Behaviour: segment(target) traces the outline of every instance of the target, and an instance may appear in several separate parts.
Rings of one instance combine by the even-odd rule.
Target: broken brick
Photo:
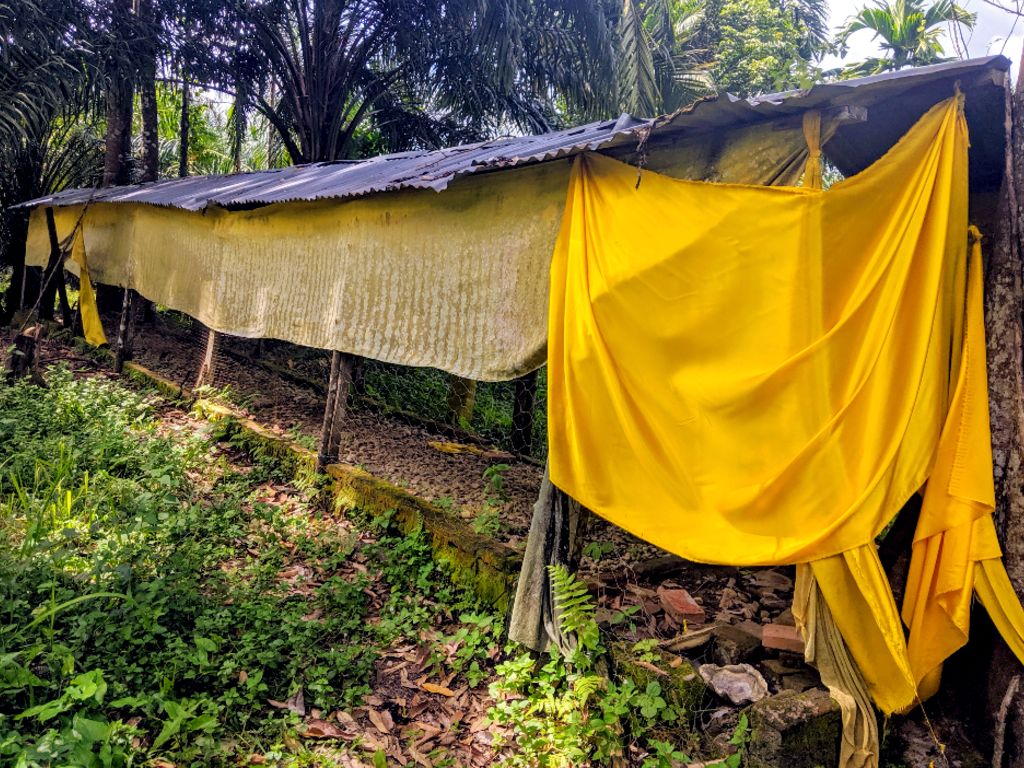
[[[685,589],[668,589],[661,587],[657,592],[662,607],[668,616],[679,623],[703,623],[706,618],[705,611],[692,597]]]
[[[762,634],[762,644],[767,648],[781,650],[803,655],[805,646],[804,641],[797,627],[779,624],[769,624],[764,626]]]

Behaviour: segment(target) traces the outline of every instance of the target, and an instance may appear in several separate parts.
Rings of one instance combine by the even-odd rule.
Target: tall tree
[[[515,127],[544,130],[558,119],[552,105],[556,97],[578,114],[607,114],[614,103],[611,25],[603,3],[590,0],[455,0],[449,3],[421,0],[396,3],[385,0],[233,0],[233,29],[245,31],[230,42],[235,63],[249,57],[256,108],[271,121],[294,162],[332,160],[352,155],[359,130],[371,125],[399,146],[434,145]],[[275,84],[278,98],[274,104],[261,97],[268,81]]]
[[[940,0],[928,6],[923,0],[876,0],[874,5],[863,8],[850,18],[839,32],[838,45],[845,52],[850,36],[863,31],[871,32],[885,53],[884,57],[873,57],[845,68],[843,74],[850,77],[935,63],[946,60],[940,37],[948,24],[972,28],[977,16],[951,0]]]
[[[720,5],[716,21],[718,37],[715,47],[715,63],[714,76],[721,90],[746,95],[782,90],[792,86],[795,68],[805,60],[801,51],[806,45],[806,32],[798,24],[797,17],[790,10],[774,0],[725,0]]]
[[[616,45],[616,83],[620,109],[636,115],[650,115],[671,112],[715,90],[706,54],[695,43],[704,19],[704,2],[699,0],[624,0],[617,26]]]
[[[130,181],[132,140],[132,121],[134,89],[137,68],[133,48],[135,7],[132,0],[111,0],[109,11],[109,31],[105,54],[105,70],[106,114],[107,124],[103,182],[104,186],[125,184]]]

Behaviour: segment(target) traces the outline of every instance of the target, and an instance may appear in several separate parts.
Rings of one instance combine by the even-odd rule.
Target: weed
[[[689,760],[674,744],[655,738],[653,734],[678,721],[682,714],[666,703],[659,683],[653,681],[641,689],[629,678],[616,682],[605,673],[604,649],[596,621],[596,607],[584,584],[562,567],[554,566],[550,569],[561,630],[576,639],[575,646],[563,654],[555,649],[538,662],[529,654],[514,655],[497,667],[498,679],[490,686],[497,703],[488,713],[493,721],[511,727],[517,749],[505,762],[506,766],[570,766],[621,762],[626,750],[632,746],[642,750],[644,768],[669,768],[676,762]]]

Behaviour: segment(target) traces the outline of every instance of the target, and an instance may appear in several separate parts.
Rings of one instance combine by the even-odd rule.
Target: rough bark
[[[131,150],[131,137],[133,106],[133,72],[124,60],[116,58],[107,65],[106,106],[107,127],[105,139],[105,148],[103,186],[121,185],[130,182]],[[112,29],[115,38],[120,42],[128,41],[132,0],[114,0],[113,6]]]
[[[140,61],[140,98],[142,125],[142,148],[143,152],[141,180],[146,183],[158,180],[159,170],[159,148],[157,90],[156,81],[157,69],[155,35],[156,31],[152,0],[141,0],[140,11],[148,36],[152,36],[147,42]]]
[[[996,521],[1001,537],[1007,570],[1018,594],[1024,594],[1024,360],[1022,318],[1024,295],[1018,192],[1024,179],[1024,89],[1019,88],[1008,102],[1007,120],[1008,148],[1005,174],[995,209],[996,223],[987,227],[978,222],[987,238],[982,242],[986,258],[985,303],[989,389],[996,502]],[[990,726],[998,720],[991,703],[1001,703],[1010,680],[1021,668],[1000,641],[996,640],[987,680]],[[1024,709],[1019,701],[1012,706],[1006,724],[1006,740],[1003,765],[1024,766]],[[976,217],[982,217],[994,207],[975,197],[973,207]]]
[[[513,452],[526,455],[531,453],[533,445],[534,412],[535,406],[538,371],[534,371],[514,381],[513,413],[512,418],[512,430],[510,441]]]
[[[179,126],[179,164],[178,175],[182,178],[189,176],[190,106],[190,90],[187,70],[182,81],[182,103]]]
[[[195,387],[213,386],[215,381],[215,366],[217,351],[219,344],[219,334],[211,328],[207,330],[207,337],[196,380]]]
[[[329,464],[336,463],[339,455],[343,427],[351,388],[353,369],[353,356],[335,350],[332,354],[331,368],[317,460],[317,471],[323,472]]]

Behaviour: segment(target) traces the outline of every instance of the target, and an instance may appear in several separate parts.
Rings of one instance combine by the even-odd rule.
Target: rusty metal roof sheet
[[[441,191],[456,178],[570,156],[585,151],[630,152],[646,134],[648,151],[685,140],[688,134],[729,128],[796,115],[808,109],[847,106],[867,107],[868,120],[841,127],[825,148],[825,152],[845,174],[858,172],[883,154],[928,107],[951,93],[956,82],[967,95],[967,115],[972,137],[972,179],[992,183],[1002,171],[1004,97],[1010,61],[997,56],[905,70],[746,99],[725,94],[703,101],[669,116],[647,120],[624,114],[616,120],[601,121],[557,132],[499,139],[432,151],[415,151],[384,155],[365,160],[307,164],[274,170],[195,177],[103,189],[70,190],[21,204],[25,207],[77,205],[86,202],[132,202],[199,210],[209,206],[238,207],[293,201],[348,198],[403,189],[425,188]]]

